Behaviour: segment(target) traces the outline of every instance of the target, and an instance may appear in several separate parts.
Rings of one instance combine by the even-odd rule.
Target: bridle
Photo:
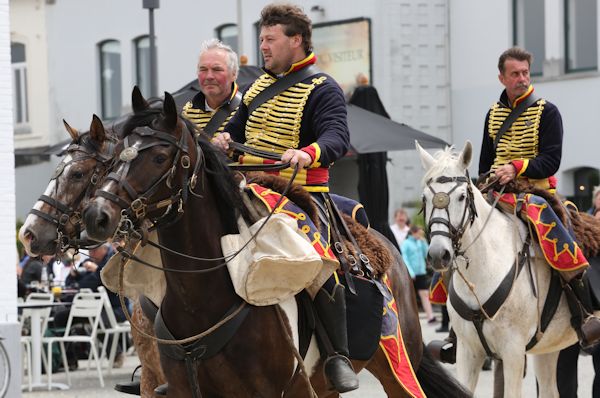
[[[465,175],[452,177],[444,176],[440,176],[435,179],[431,178],[426,182],[427,187],[434,195],[432,199],[432,207],[427,226],[428,236],[428,241],[432,236],[441,235],[447,237],[451,240],[455,256],[463,254],[460,250],[461,242],[462,237],[468,225],[472,225],[477,215],[472,188],[468,172]],[[450,194],[463,184],[467,184],[467,196],[465,199],[465,204],[460,221],[457,228],[451,221],[449,210],[450,198]],[[456,183],[448,192],[436,192],[432,185],[433,182],[442,184],[451,183]],[[433,217],[433,213],[437,209],[445,211],[447,218],[437,217]],[[449,231],[439,230],[432,231],[432,227],[436,224],[443,224]],[[422,210],[427,220],[427,212],[425,195],[423,198]]]
[[[116,141],[114,137],[107,135],[108,147],[105,152],[101,152],[91,143],[94,148],[90,148],[77,142],[70,144],[66,151],[73,156],[68,162],[60,161],[49,181],[55,180],[54,197],[58,196],[58,179],[70,164],[91,159],[97,160],[88,185],[73,201],[71,205],[50,196],[43,194],[37,199],[48,205],[56,211],[46,212],[32,208],[29,212],[56,226],[57,236],[57,254],[61,253],[70,248],[79,249],[83,247],[94,247],[98,243],[80,239],[83,228],[80,209],[82,204],[91,197],[93,190],[109,168],[112,160]],[[75,230],[75,238],[71,238],[65,228],[70,223]],[[76,155],[82,153],[81,157]]]
[[[200,146],[196,144],[196,162],[190,175],[191,161],[185,132],[182,132],[179,142],[173,135],[144,126],[135,128],[123,141],[123,148],[115,162],[113,169],[120,164],[123,166],[108,174],[105,181],[113,180],[124,190],[128,197],[126,199],[105,190],[98,189],[95,194],[108,200],[121,208],[121,219],[114,238],[125,237],[133,230],[135,225],[149,214],[153,214],[157,211],[166,208],[165,213],[151,220],[155,228],[159,226],[164,226],[165,222],[173,223],[183,214],[183,207],[188,199],[188,189],[192,194],[196,185],[199,171],[203,163],[203,154]],[[177,150],[171,167],[146,190],[142,193],[137,192],[126,179],[132,162],[143,151],[159,145],[174,146]],[[148,203],[148,199],[160,188],[163,182],[170,188],[172,188],[178,165],[186,172],[182,173],[180,189],[174,194],[153,203]],[[144,138],[158,138],[149,142],[143,143]],[[130,139],[134,136],[139,136],[140,140]]]

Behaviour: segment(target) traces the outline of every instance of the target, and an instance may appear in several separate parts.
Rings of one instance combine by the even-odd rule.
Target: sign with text
[[[371,80],[371,51],[370,28],[370,19],[361,18],[314,25],[312,38],[314,50],[317,57],[317,65],[319,69],[333,77],[340,85],[345,93],[350,92],[356,85],[357,76],[362,73]]]

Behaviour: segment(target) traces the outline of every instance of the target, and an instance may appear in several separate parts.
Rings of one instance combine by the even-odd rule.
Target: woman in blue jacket
[[[410,227],[407,237],[401,245],[401,250],[404,260],[419,296],[421,300],[422,306],[427,316],[428,323],[435,323],[436,319],[433,314],[431,304],[429,300],[429,283],[426,268],[426,257],[428,249],[428,245],[424,237],[424,232],[421,227],[414,225]]]

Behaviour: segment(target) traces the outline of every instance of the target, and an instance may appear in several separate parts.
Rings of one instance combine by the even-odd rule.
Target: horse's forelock
[[[124,124],[122,128],[122,133],[121,135],[123,138],[128,136],[132,133],[135,128],[139,127],[148,126],[155,120],[157,116],[161,114],[161,109],[149,108],[134,114],[130,116]]]
[[[458,162],[460,154],[456,152],[455,148],[452,145],[444,149],[437,152],[433,155],[435,162],[431,168],[427,170],[423,179],[423,184],[431,178],[443,175],[449,176],[462,175],[464,172]]]

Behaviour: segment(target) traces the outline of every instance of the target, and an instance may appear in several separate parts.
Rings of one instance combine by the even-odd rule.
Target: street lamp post
[[[154,9],[159,9],[159,0],[143,0],[143,8],[149,10],[149,58],[150,66],[149,64],[150,76],[150,96],[154,97],[158,97],[158,86],[157,63],[157,56],[155,40],[154,17]]]

